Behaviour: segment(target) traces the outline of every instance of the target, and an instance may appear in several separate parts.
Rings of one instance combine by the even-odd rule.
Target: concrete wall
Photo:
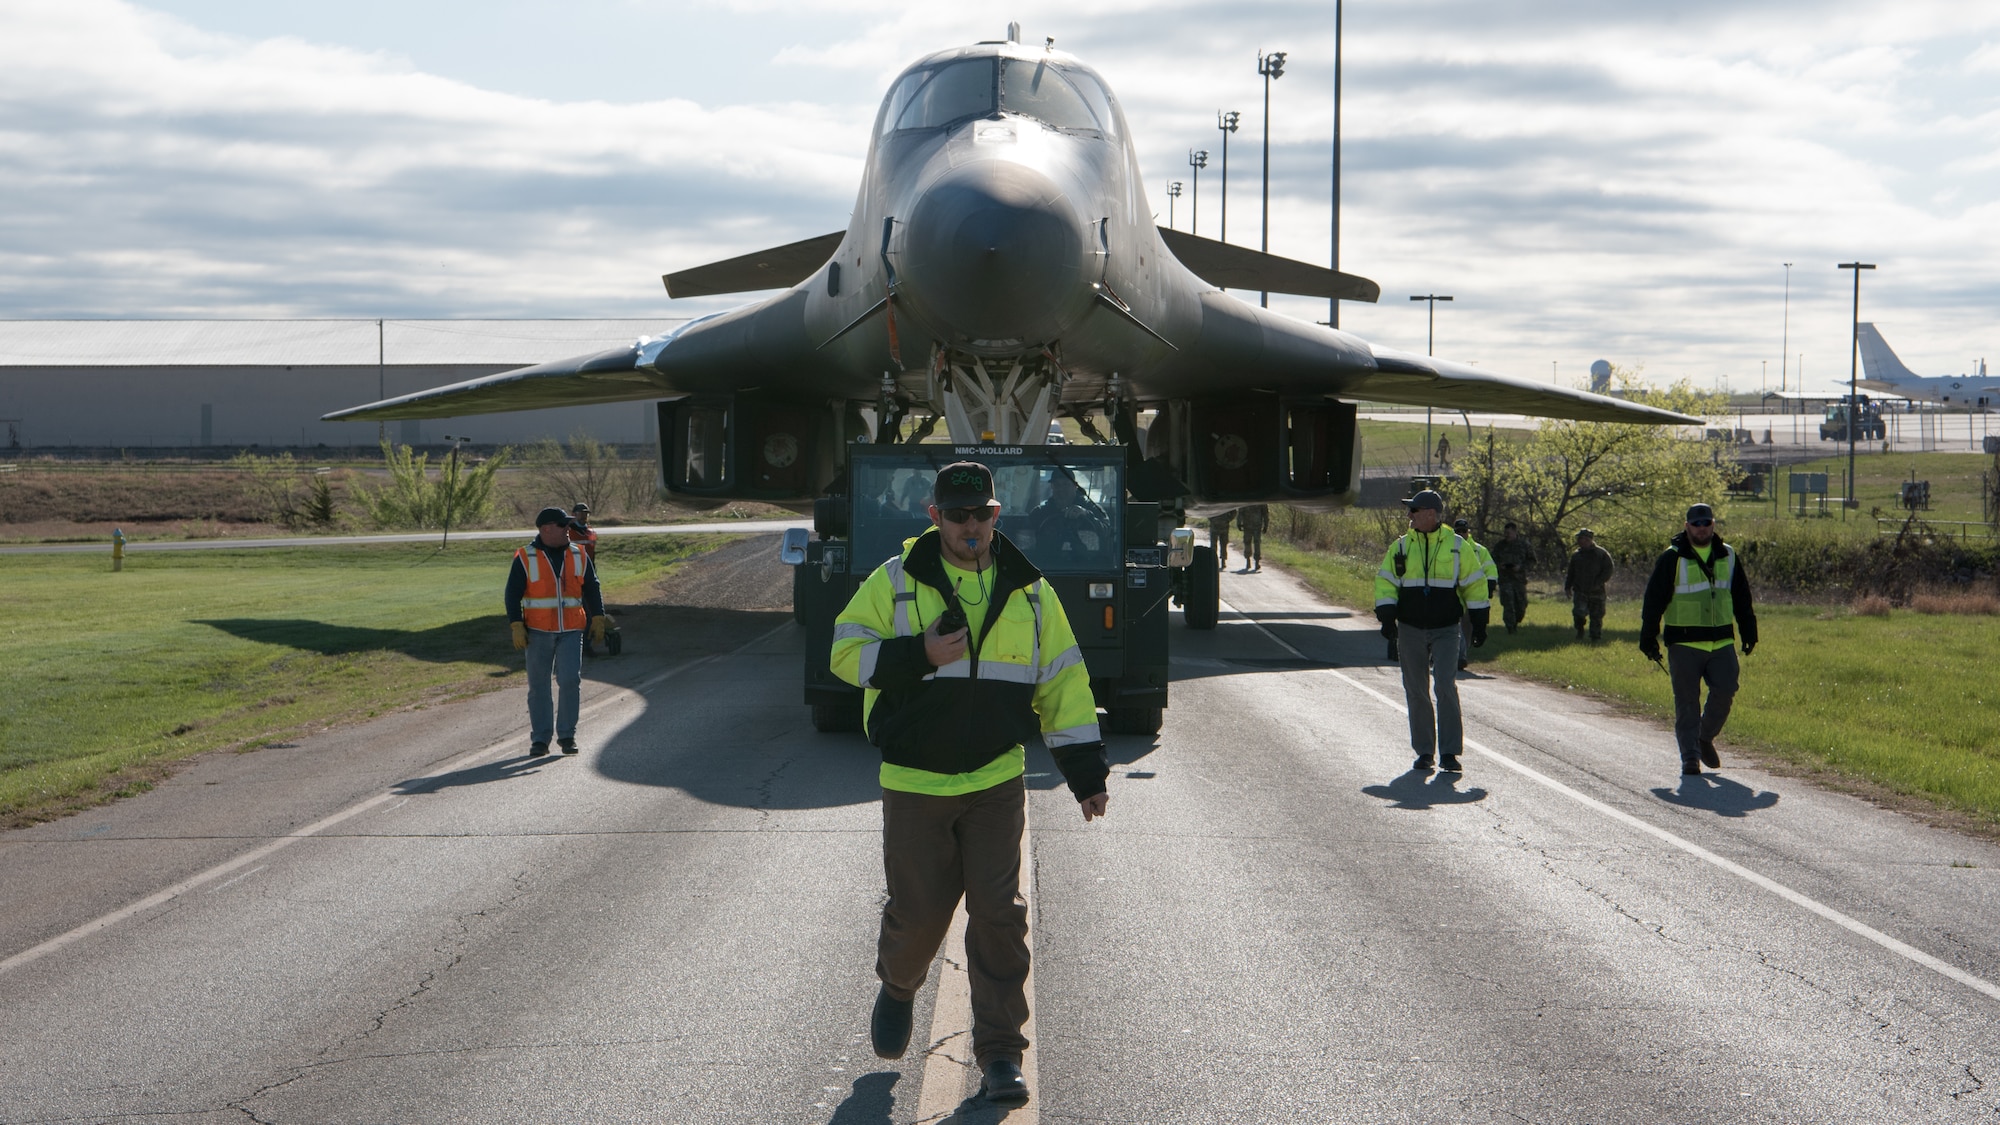
[[[0,419],[13,419],[22,448],[97,447],[374,446],[379,423],[326,423],[319,416],[334,410],[511,369],[514,365],[388,366],[380,375],[374,366],[225,367],[0,367]],[[599,440],[630,443],[655,441],[656,415],[651,402],[637,402],[386,423],[390,441],[412,444],[441,442],[445,434],[470,436],[478,444],[521,444],[545,437],[563,439],[582,428]],[[0,448],[7,445],[7,427],[0,423]]]

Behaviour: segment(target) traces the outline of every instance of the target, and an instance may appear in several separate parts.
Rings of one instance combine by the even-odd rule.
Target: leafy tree
[[[1519,443],[1479,442],[1456,462],[1457,475],[1442,486],[1453,512],[1466,514],[1481,529],[1495,528],[1509,518],[1519,522],[1527,534],[1559,558],[1576,530],[1589,525],[1601,544],[1616,555],[1640,558],[1655,551],[1682,519],[1686,505],[1698,501],[1720,505],[1728,482],[1738,474],[1728,441],[1683,439],[1664,425],[1542,420],[1533,438]],[[1635,372],[1614,368],[1614,382],[1627,399],[1691,415],[1720,412],[1727,397],[1697,390],[1685,379],[1661,390],[1640,385]]]
[[[579,501],[589,505],[593,513],[603,514],[614,501],[627,508],[638,507],[654,495],[653,466],[644,462],[621,462],[616,446],[596,439],[579,429],[564,444],[547,438],[529,447],[521,459],[526,475],[547,503],[566,508]]]
[[[428,454],[418,454],[409,445],[395,446],[385,441],[381,446],[390,480],[379,488],[357,490],[357,496],[377,527],[423,529],[444,527],[448,518],[451,526],[467,526],[487,519],[492,513],[494,475],[508,459],[509,451],[502,449],[482,463],[469,467],[463,457],[447,457],[434,480],[428,470]]]

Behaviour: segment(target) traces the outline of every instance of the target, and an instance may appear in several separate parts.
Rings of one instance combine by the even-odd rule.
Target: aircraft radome
[[[1145,196],[1132,136],[1109,85],[1073,55],[1010,38],[937,52],[907,67],[883,98],[851,221],[845,230],[666,275],[671,298],[789,288],[752,304],[696,319],[628,347],[499,374],[336,412],[328,420],[418,419],[612,401],[657,400],[664,484],[682,494],[807,501],[838,478],[843,443],[928,437],[941,419],[954,441],[1040,444],[1054,416],[1109,420],[1111,441],[1140,445],[1139,414],[1156,411],[1142,438],[1148,469],[1132,481],[1196,511],[1270,499],[1313,507],[1346,503],[1357,491],[1361,463],[1353,399],[1616,422],[1700,424],[1694,417],[1371,345],[1356,336],[1256,307],[1222,288],[1374,302],[1380,287],[1363,278],[1155,226]]]

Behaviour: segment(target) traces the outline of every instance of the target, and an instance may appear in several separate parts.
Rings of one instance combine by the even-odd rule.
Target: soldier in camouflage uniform
[[[1503,621],[1508,633],[1515,633],[1519,623],[1524,620],[1527,601],[1526,581],[1529,571],[1538,563],[1531,543],[1519,533],[1518,524],[1509,520],[1504,526],[1504,538],[1490,548],[1491,556],[1498,569],[1498,596],[1503,608]]]
[[[1570,559],[1563,589],[1573,598],[1573,619],[1578,640],[1585,636],[1586,619],[1589,627],[1589,639],[1597,642],[1601,637],[1606,607],[1606,585],[1614,570],[1613,560],[1607,551],[1595,544],[1594,533],[1589,529],[1582,529],[1576,535],[1577,550]]]

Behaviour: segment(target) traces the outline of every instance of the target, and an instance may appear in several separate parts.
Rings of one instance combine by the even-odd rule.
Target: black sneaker
[[[1424,771],[1428,771],[1433,768],[1434,761],[1432,756],[1428,755],[1420,755],[1413,761],[1412,770]]]
[[[537,757],[546,756],[549,751],[547,742],[538,741],[532,743],[528,753],[530,757]]]
[[[1682,776],[1698,776],[1701,772],[1701,768],[1699,762],[1689,761],[1682,762]]]
[[[871,1017],[871,1034],[872,1048],[877,1056],[889,1060],[899,1059],[906,1053],[911,1035],[912,1027],[913,1000],[898,1001],[889,996],[884,986],[878,993]]]
[[[1711,769],[1718,769],[1720,765],[1719,756],[1711,739],[1701,739],[1699,743],[1699,756],[1701,764]]]
[[[1029,1088],[1018,1064],[1010,1059],[1002,1058],[993,1061],[984,1066],[980,1094],[988,1103],[1015,1106],[1025,1104],[1030,1098]]]
[[[574,738],[559,738],[557,741],[563,755],[575,755],[579,752]]]
[[[1454,755],[1441,755],[1439,772],[1460,773],[1462,769],[1458,757]]]

